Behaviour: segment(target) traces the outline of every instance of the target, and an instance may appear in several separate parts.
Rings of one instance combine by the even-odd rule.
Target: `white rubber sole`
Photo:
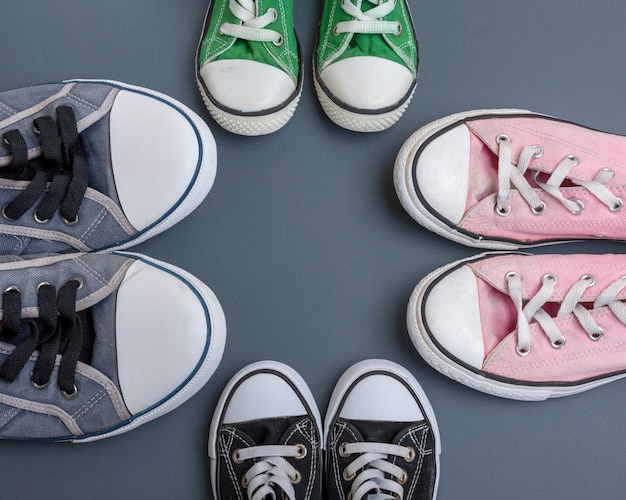
[[[217,149],[215,140],[207,124],[192,110],[178,101],[162,93],[149,89],[112,80],[76,79],[66,81],[65,83],[75,82],[80,83],[99,83],[112,85],[127,90],[143,93],[161,100],[169,104],[188,118],[199,137],[199,149],[202,153],[196,173],[185,193],[169,211],[161,218],[148,227],[127,240],[98,251],[113,251],[122,250],[138,244],[164,231],[183,219],[199,206],[206,197],[213,186],[216,175],[217,165]]]
[[[179,277],[189,285],[197,294],[208,310],[211,336],[209,345],[205,355],[185,385],[152,409],[135,417],[129,422],[109,432],[71,440],[72,442],[81,443],[89,442],[121,434],[129,431],[175,409],[196,394],[208,381],[219,365],[224,351],[226,339],[226,322],[223,310],[217,298],[210,288],[193,275],[175,266],[137,253],[125,252],[121,254],[136,258],[164,269]]]
[[[226,403],[234,389],[238,384],[241,379],[255,372],[268,370],[280,373],[286,377],[294,385],[306,402],[312,413],[321,439],[320,445],[323,450],[324,442],[320,414],[313,395],[306,383],[299,373],[289,366],[276,361],[265,360],[256,362],[248,365],[237,372],[230,380],[222,392],[214,411],[210,427],[208,443],[208,453],[210,460],[210,469],[213,498],[215,499],[219,498],[217,490],[217,464],[218,460],[217,451],[217,443],[220,425],[225,408]]]
[[[415,190],[412,174],[413,161],[420,147],[432,136],[455,123],[470,117],[482,115],[514,114],[531,113],[530,111],[514,109],[487,109],[483,110],[476,110],[450,115],[425,125],[412,134],[404,143],[396,157],[394,168],[394,183],[397,195],[402,205],[409,215],[421,225],[432,232],[451,240],[468,246],[487,249],[514,250],[521,247],[521,245],[509,242],[502,242],[491,240],[482,240],[473,238],[454,229],[432,214],[421,202]]]
[[[328,438],[330,427],[338,412],[341,403],[348,391],[358,379],[371,372],[388,372],[402,379],[417,395],[424,413],[431,425],[434,437],[436,468],[436,480],[434,490],[433,500],[436,499],[439,484],[440,472],[441,439],[438,426],[433,408],[424,391],[413,375],[408,370],[394,362],[382,359],[369,359],[357,363],[350,367],[339,379],[332,393],[327,409],[324,425],[324,442]]]
[[[390,111],[379,114],[361,114],[348,110],[337,105],[326,93],[317,80],[315,68],[313,68],[313,75],[314,85],[318,99],[323,110],[329,119],[337,125],[348,130],[359,132],[379,132],[387,129],[399,121],[409,105],[415,92],[416,85],[406,100],[400,103],[398,107]]]
[[[421,312],[421,303],[427,299],[426,293],[431,284],[442,275],[466,262],[489,255],[489,252],[450,263],[432,272],[419,282],[410,297],[407,309],[407,325],[410,337],[418,352],[429,365],[444,375],[471,388],[494,396],[527,401],[536,401],[571,395],[586,391],[624,377],[626,373],[572,386],[547,386],[515,384],[486,377],[459,364],[450,358],[438,348],[427,332]]]

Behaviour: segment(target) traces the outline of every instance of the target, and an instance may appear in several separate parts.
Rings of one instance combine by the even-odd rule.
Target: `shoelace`
[[[402,26],[400,22],[396,21],[384,21],[381,19],[390,14],[395,9],[398,0],[353,0],[341,0],[341,7],[344,12],[354,18],[354,20],[348,21],[344,21],[337,23],[333,30],[333,34],[348,33],[383,34],[394,34],[399,35],[402,31]],[[362,11],[363,4],[374,4],[376,6],[364,12]]]
[[[507,135],[501,134],[496,138],[499,146],[498,157],[498,187],[497,202],[494,208],[497,214],[504,217],[509,215],[511,209],[510,202],[510,191],[511,183],[518,190],[521,196],[531,208],[532,212],[536,215],[541,215],[545,213],[546,207],[524,176],[533,158],[539,158],[543,153],[543,149],[537,145],[528,146],[522,149],[517,166],[513,165],[511,161],[511,140]],[[569,171],[579,163],[578,157],[569,154],[558,165],[546,182],[540,181],[540,172],[535,172],[533,179],[538,186],[558,201],[574,215],[578,215],[584,211],[584,204],[579,200],[574,200],[565,198],[559,188],[566,178]],[[615,174],[611,169],[605,168],[599,171],[593,181],[579,181],[568,179],[573,184],[583,187],[589,191],[613,212],[620,211],[623,207],[623,201],[610,192],[605,185]]]
[[[48,384],[54,367],[57,354],[62,354],[58,377],[58,384],[64,396],[69,399],[75,396],[77,391],[74,381],[77,363],[83,346],[83,329],[84,317],[75,310],[77,289],[83,285],[81,278],[74,278],[63,285],[58,291],[48,283],[40,283],[37,288],[38,298],[39,320],[21,318],[21,291],[15,286],[7,287],[2,295],[3,316],[0,341],[11,343],[18,336],[23,322],[27,322],[29,333],[14,349],[0,368],[0,377],[12,383],[24,367],[35,350],[39,350],[38,358],[31,376],[31,384],[38,389],[44,389]]]
[[[278,46],[282,45],[283,41],[283,37],[279,32],[265,28],[267,25],[278,20],[278,13],[275,8],[270,8],[263,14],[257,17],[257,5],[255,0],[229,0],[229,7],[234,16],[241,20],[242,24],[223,23],[219,29],[219,33],[223,35],[227,35],[251,41],[266,42],[271,42]]]
[[[352,481],[351,490],[348,496],[348,500],[359,500],[367,496],[368,500],[402,500],[404,493],[403,484],[408,480],[406,471],[389,461],[390,457],[403,457],[408,463],[416,457],[413,448],[384,443],[366,442],[359,442],[355,443],[342,443],[338,449],[340,455],[345,457],[354,454],[360,455],[343,470],[343,478],[347,481]]]
[[[251,459],[258,459],[243,476],[242,485],[247,491],[249,500],[261,500],[267,496],[276,499],[276,491],[273,486],[279,487],[290,500],[296,500],[294,485],[301,481],[301,475],[284,457],[304,458],[308,452],[304,445],[262,445],[238,449],[233,452],[233,461],[238,464]]]
[[[24,138],[18,130],[11,130],[2,135],[12,157],[11,163],[2,170],[2,177],[30,181],[29,185],[12,201],[3,207],[1,212],[4,218],[11,220],[18,219],[38,201],[50,183],[48,191],[35,212],[34,217],[37,222],[44,223],[49,220],[60,206],[60,213],[65,223],[71,225],[77,222],[78,212],[88,185],[89,177],[87,160],[82,150],[73,109],[69,106],[62,106],[56,109],[58,128],[52,117],[45,116],[34,119],[34,130],[39,136],[42,152],[41,156],[28,160],[28,148]]]
[[[517,324],[518,338],[516,350],[519,355],[524,356],[528,355],[531,349],[530,322],[536,320],[550,340],[551,344],[554,348],[561,348],[566,344],[566,339],[558,328],[553,318],[542,308],[550,299],[557,281],[556,277],[552,274],[543,275],[541,289],[523,306],[522,300],[522,278],[517,272],[509,272],[506,276],[510,296],[514,303],[517,311]],[[591,340],[597,341],[603,337],[604,331],[597,323],[589,311],[580,301],[583,294],[587,288],[595,284],[595,279],[592,275],[588,274],[581,277],[569,290],[565,296],[555,317],[563,316],[572,313],[576,318]],[[626,305],[620,300],[615,299],[617,295],[626,285],[626,276],[622,276],[604,289],[597,297],[593,303],[593,308],[596,309],[607,306],[620,322],[626,325]]]

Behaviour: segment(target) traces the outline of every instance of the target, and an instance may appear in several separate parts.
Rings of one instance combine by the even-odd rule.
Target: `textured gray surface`
[[[123,0],[93,1],[30,0],[3,3],[1,13],[0,90],[71,78],[111,78],[151,88],[178,98],[206,118],[218,142],[218,173],[214,189],[197,211],[175,227],[135,249],[189,270],[213,288],[225,309],[230,334],[222,364],[206,388],[180,408],[125,435],[86,445],[0,442],[2,498],[107,499],[113,498],[188,499],[210,498],[205,445],[213,406],[229,376],[247,363],[265,358],[281,360],[296,368],[308,382],[323,413],[336,379],[353,361],[380,356],[401,363],[418,377],[434,406],[443,438],[440,499],[552,499],[625,498],[626,490],[624,459],[626,400],[622,380],[577,396],[537,403],[509,401],[475,392],[436,373],[421,360],[409,341],[404,321],[405,305],[413,286],[429,271],[452,260],[478,253],[424,231],[403,212],[392,188],[392,165],[400,145],[419,126],[445,115],[469,109],[489,107],[518,107],[546,113],[607,131],[626,133],[624,111],[626,71],[624,62],[626,3],[616,0],[529,0],[522,2],[483,0],[410,0],[421,50],[420,84],[405,117],[388,132],[364,136],[337,128],[324,117],[314,95],[309,69],[322,2],[296,0],[295,17],[307,73],[303,97],[292,121],[280,132],[263,138],[242,138],[223,131],[210,120],[194,83],[194,53],[207,4],[197,0]],[[623,252],[621,244],[597,243],[544,248],[536,252]]]

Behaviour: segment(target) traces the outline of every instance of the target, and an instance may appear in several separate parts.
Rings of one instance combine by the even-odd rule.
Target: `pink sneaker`
[[[497,396],[526,400],[539,400],[578,393],[626,376],[626,255],[528,255],[514,253],[510,254],[484,254],[452,263],[433,272],[421,281],[414,290],[408,306],[407,323],[411,339],[422,357],[433,367],[445,375],[472,388]]]
[[[460,243],[480,248],[511,249],[575,240],[596,239],[626,240],[626,224],[622,210],[626,193],[626,137],[593,130],[565,121],[521,110],[483,110],[451,115],[422,127],[405,142],[396,159],[394,179],[398,195],[407,212],[421,224],[436,233]]]

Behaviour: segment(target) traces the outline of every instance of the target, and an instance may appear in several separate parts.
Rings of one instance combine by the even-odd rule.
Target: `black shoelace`
[[[34,121],[34,130],[39,136],[42,149],[42,155],[29,161],[27,144],[19,130],[11,130],[2,135],[13,161],[2,170],[2,177],[17,180],[27,180],[31,183],[17,197],[2,208],[2,214],[6,219],[13,220],[18,219],[34,205],[44,193],[49,182],[50,188],[34,213],[35,221],[43,223],[49,220],[59,208],[63,221],[69,225],[77,223],[77,215],[89,181],[88,163],[83,152],[73,109],[69,105],[56,108],[57,123],[49,116],[38,117]]]
[[[37,288],[39,313],[39,319],[21,319],[21,292],[16,286],[7,287],[2,296],[3,317],[0,341],[11,343],[17,338],[26,323],[27,335],[19,342],[0,368],[0,377],[12,383],[24,367],[35,350],[39,350],[39,355],[30,379],[34,387],[42,389],[48,385],[55,363],[57,354],[62,354],[58,376],[58,385],[65,397],[70,398],[76,394],[76,387],[74,381],[77,363],[83,350],[85,325],[87,321],[86,312],[76,313],[76,292],[82,283],[76,277],[60,287],[57,294],[56,288],[48,283],[40,283]]]

